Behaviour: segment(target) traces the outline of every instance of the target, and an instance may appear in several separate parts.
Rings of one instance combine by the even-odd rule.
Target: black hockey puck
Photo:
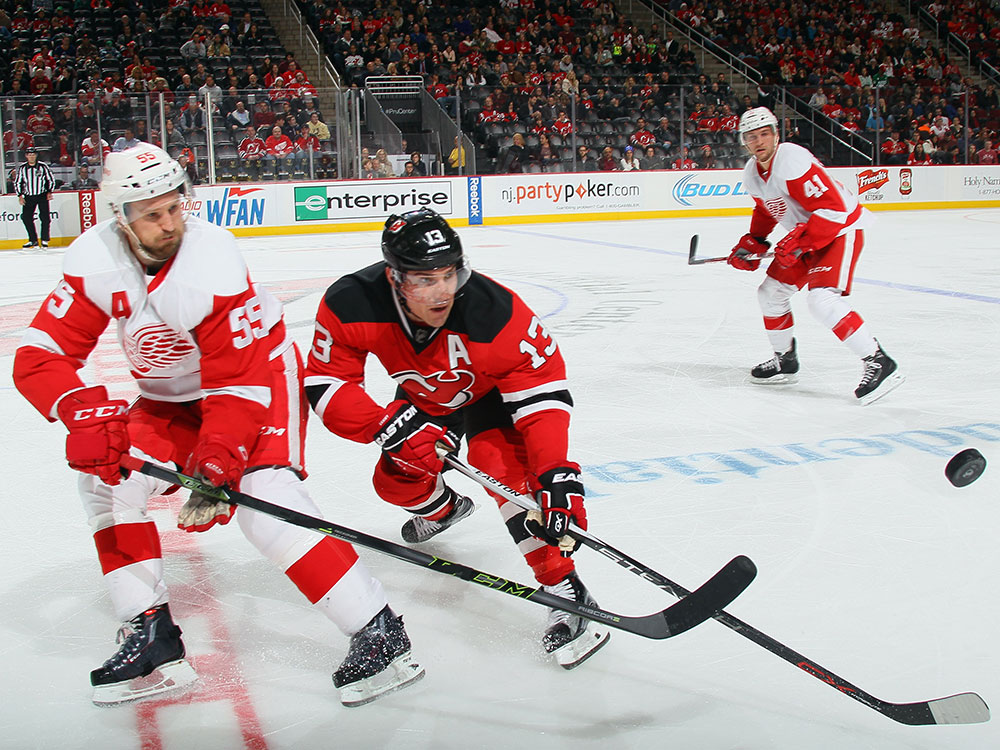
[[[979,451],[973,448],[962,450],[948,461],[945,471],[946,478],[956,487],[963,487],[969,485],[981,476],[986,467],[986,459]]]

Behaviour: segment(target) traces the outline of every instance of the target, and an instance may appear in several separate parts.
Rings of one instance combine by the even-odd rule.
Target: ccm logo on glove
[[[70,418],[74,421],[86,421],[92,419],[101,419],[126,414],[128,410],[127,404],[123,402],[101,406],[79,409],[73,412]]]

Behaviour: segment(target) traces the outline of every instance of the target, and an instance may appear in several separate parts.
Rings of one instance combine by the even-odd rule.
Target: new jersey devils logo
[[[179,363],[196,350],[190,342],[186,341],[175,331],[161,322],[143,327],[130,336],[127,332],[123,338],[124,348],[128,360],[133,369],[144,374],[160,369],[167,369]]]
[[[426,375],[411,370],[391,374],[392,378],[407,390],[436,403],[449,408],[459,408],[472,400],[471,390],[476,380],[472,373],[466,370],[445,370]],[[407,383],[416,384],[408,388]]]
[[[776,198],[764,202],[764,205],[767,210],[776,221],[780,221],[783,216],[785,215],[787,208],[786,204],[783,198]]]

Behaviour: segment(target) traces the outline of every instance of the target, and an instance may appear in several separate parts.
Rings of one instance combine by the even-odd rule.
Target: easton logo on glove
[[[443,469],[443,462],[438,453],[439,446],[446,451],[457,451],[459,440],[457,436],[445,427],[432,422],[412,404],[404,400],[397,400],[387,406],[377,424],[373,440],[382,450],[385,457],[402,473],[412,477],[437,476]]]
[[[380,447],[384,448],[392,445],[391,441],[400,432],[399,439],[405,439],[408,430],[403,429],[406,424],[414,419],[418,414],[417,408],[411,404],[406,408],[384,417],[378,424],[378,430],[373,441]]]
[[[576,472],[567,472],[563,473],[559,472],[553,472],[551,481],[554,483],[563,482],[581,482],[580,474]]]

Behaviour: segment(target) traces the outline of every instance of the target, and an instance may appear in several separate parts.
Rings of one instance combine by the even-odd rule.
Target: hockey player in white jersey
[[[50,422],[61,421],[67,427],[66,454],[70,467],[80,472],[78,484],[113,607],[123,624],[120,650],[90,675],[96,704],[116,704],[184,687],[197,679],[169,608],[159,534],[146,508],[150,498],[175,490],[167,483],[135,472],[123,480],[118,466],[123,455],[179,467],[216,486],[227,485],[309,515],[320,515],[304,487],[303,451],[307,413],[301,382],[301,355],[285,329],[280,303],[252,280],[230,232],[183,212],[188,186],[184,170],[159,147],[143,144],[107,157],[101,191],[115,214],[76,238],[66,252],[62,280],[42,304],[16,352],[13,378],[18,389]],[[291,580],[311,603],[352,639],[348,656],[333,675],[344,705],[359,705],[420,678],[424,671],[413,658],[402,620],[389,607],[383,590],[348,544],[243,508],[234,516],[247,539]],[[110,397],[104,386],[84,384],[78,373],[111,321],[141,396],[132,404]],[[236,507],[193,492],[179,513],[178,526],[188,531],[203,531],[232,519]]]
[[[862,360],[863,374],[854,396],[864,405],[873,402],[904,381],[896,362],[885,353],[859,314],[843,299],[850,294],[855,267],[864,244],[864,232],[871,215],[850,192],[837,182],[808,150],[793,143],[780,143],[775,115],[764,106],[746,110],[739,121],[740,139],[751,155],[743,171],[743,185],[755,202],[749,232],[741,238],[728,257],[728,263],[739,270],[756,271],[770,246],[766,238],[778,224],[788,233],[774,246],[774,257],[759,288],[758,299],[774,357],[751,369],[751,380],[761,383],[794,383],[799,368],[790,302],[792,295],[808,286],[808,306],[812,315]]]

